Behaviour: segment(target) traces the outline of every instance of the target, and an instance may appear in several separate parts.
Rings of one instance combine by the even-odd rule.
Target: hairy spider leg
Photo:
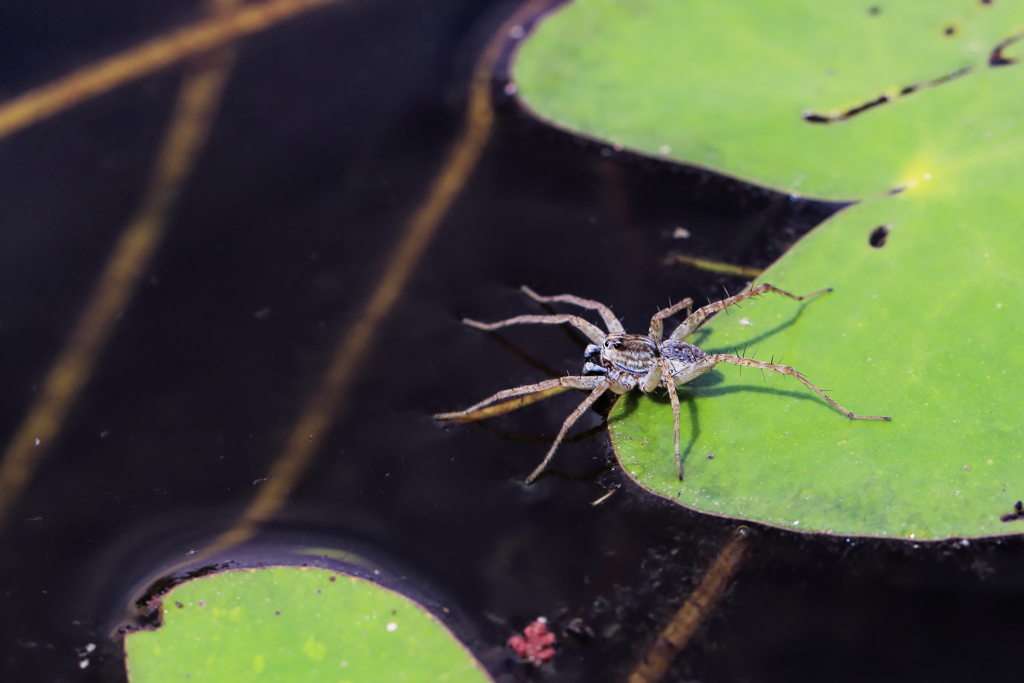
[[[593,343],[600,345],[604,343],[606,336],[596,325],[580,317],[566,314],[557,315],[525,315],[489,324],[467,319],[462,320],[465,325],[484,331],[493,331],[503,327],[520,324],[569,324],[583,332]]]
[[[684,308],[687,310],[687,317],[692,316],[692,307],[693,301],[688,297],[667,308],[661,310],[652,317],[649,328],[649,336],[656,342],[660,343],[662,339],[664,320],[678,312]]]
[[[488,398],[462,411],[443,413],[434,415],[434,419],[441,421],[451,421],[462,422],[471,421],[509,412],[529,404],[534,401],[522,400],[514,407],[487,415],[474,415],[483,409],[501,400],[527,396],[545,392],[550,392],[544,399],[562,392],[557,389],[566,390],[575,389],[592,390],[606,380],[602,377],[596,376],[566,376],[547,380],[537,383],[500,391]]]
[[[547,466],[569,429],[611,385],[610,381],[603,379],[588,396],[565,420],[553,444],[542,462],[530,475],[525,481],[525,485],[531,485]]]
[[[570,295],[541,296],[524,284],[521,289],[526,295],[539,303],[552,303],[556,302],[573,304],[591,310],[596,310],[602,318],[609,332],[614,333],[624,334],[625,330],[621,323],[608,306],[599,302]]]
[[[765,362],[730,354],[712,354],[703,359],[698,363],[709,363],[712,367],[717,363],[721,362],[773,371],[782,374],[792,376],[816,393],[831,405],[846,415],[849,419],[884,421],[891,421],[891,417],[883,416],[872,416],[855,414],[842,406],[831,398],[792,367],[774,363]]]
[[[673,412],[674,424],[674,450],[678,477],[681,482],[683,478],[681,466],[680,445],[680,404],[676,389],[676,386],[671,374],[671,369],[666,367],[663,378],[663,383],[668,393]]]
[[[799,301],[832,291],[832,288],[822,289],[803,296],[796,295],[768,284],[763,283],[741,293],[707,305],[700,308],[687,317],[676,329],[669,338],[676,341],[684,341],[691,335],[707,320],[708,316],[745,300],[771,291]]]

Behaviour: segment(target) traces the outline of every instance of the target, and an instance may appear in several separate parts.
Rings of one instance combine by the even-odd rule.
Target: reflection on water
[[[304,402],[319,383],[339,338],[353,325],[387,257],[460,131],[466,86],[476,56],[512,3],[389,0],[347,5],[245,41],[209,140],[176,204],[166,237],[63,428],[0,536],[0,678],[15,680],[119,680],[120,663],[106,636],[138,591],[171,567],[181,566],[238,518],[281,450]],[[744,278],[664,262],[673,250],[723,263],[761,269],[837,208],[762,191],[728,179],[580,141],[530,119],[496,83],[496,122],[491,144],[363,360],[343,411],[281,514],[251,543],[216,558],[244,563],[306,547],[359,555],[393,581],[450,609],[458,631],[500,680],[523,680],[529,672],[502,647],[509,635],[544,614],[562,646],[552,665],[561,681],[620,680],[684,600],[735,524],[688,511],[635,490],[609,461],[600,407],[580,421],[576,433],[597,432],[562,446],[548,475],[528,489],[520,483],[546,450],[538,438],[556,433],[575,396],[556,397],[480,425],[439,426],[430,415],[464,406],[497,390],[579,370],[582,350],[559,329],[510,328],[499,340],[460,325],[463,316],[495,320],[525,312],[522,283],[544,293],[571,293],[607,302],[631,329],[642,329],[654,311],[684,296],[715,299],[746,284]],[[900,545],[823,540],[761,528],[754,553],[721,606],[669,675],[704,680],[790,680],[819,674],[872,681],[904,660],[937,679],[959,670],[942,657],[970,641],[974,672],[997,672],[1019,598],[1010,580],[1021,552],[1017,541],[913,549]],[[180,83],[181,74],[168,71],[112,93],[0,142],[0,406],[1,433],[13,435],[74,322],[121,228],[134,212]],[[18,8],[0,36],[35,26],[48,36],[72,31],[60,47],[94,59],[189,18],[190,6],[143,21],[104,0],[94,25],[68,28],[56,0]],[[55,57],[20,39],[8,43],[30,73],[12,82],[26,89],[81,63],[74,56]],[[80,670],[74,647],[102,645],[90,668]]]

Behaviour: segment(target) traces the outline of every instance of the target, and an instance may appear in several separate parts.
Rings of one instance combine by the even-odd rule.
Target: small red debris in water
[[[514,635],[509,639],[508,645],[518,654],[520,658],[533,664],[539,666],[553,658],[555,651],[551,646],[556,640],[555,635],[547,630],[545,617],[540,617],[524,629],[524,636]]]

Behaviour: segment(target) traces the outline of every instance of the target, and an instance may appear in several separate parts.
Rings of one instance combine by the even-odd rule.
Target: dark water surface
[[[616,469],[605,432],[562,447],[549,474],[528,489],[520,483],[542,458],[547,444],[574,403],[565,395],[481,425],[440,426],[432,413],[460,409],[498,390],[546,378],[524,355],[564,373],[580,369],[581,349],[559,328],[518,328],[496,338],[461,326],[461,317],[494,320],[540,310],[517,290],[524,283],[543,293],[573,293],[610,303],[632,331],[643,331],[651,314],[671,300],[718,298],[746,282],[662,262],[672,249],[740,265],[763,267],[838,207],[764,192],[729,179],[608,149],[535,122],[506,94],[500,72],[495,84],[496,128],[484,156],[378,334],[334,427],[283,512],[251,543],[215,558],[244,565],[279,559],[304,548],[327,548],[359,555],[389,585],[451,612],[448,622],[499,680],[621,681],[735,529],[737,523],[691,512],[638,490]],[[0,534],[0,681],[123,681],[116,627],[141,589],[231,526],[251,500],[345,330],[354,323],[392,248],[460,132],[470,73],[479,51],[516,3],[475,0],[359,0],[309,15],[245,40],[208,145],[181,196],[164,241],[68,420]],[[676,663],[667,680],[736,681],[1004,680],[1015,668],[1024,596],[1024,546],[1016,539],[926,545],[826,538],[756,527],[755,550],[705,627]],[[6,441],[16,431],[124,225],[135,211],[180,82],[181,69],[171,69],[94,100],[0,141],[0,432]],[[17,1],[0,8],[0,96],[8,98],[84,64],[201,16],[200,2]],[[562,644],[553,662],[537,672],[515,660],[503,643],[540,614],[548,617]],[[74,650],[91,642],[100,646],[84,670]],[[579,616],[595,637],[561,634]],[[593,411],[581,420],[580,431],[601,425]],[[590,504],[615,486],[621,489],[598,507]],[[672,237],[679,225],[691,232],[688,241]]]

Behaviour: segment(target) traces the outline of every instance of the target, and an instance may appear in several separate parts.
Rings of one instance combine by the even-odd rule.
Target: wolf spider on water
[[[622,395],[636,388],[648,394],[661,385],[667,390],[674,416],[674,447],[678,476],[682,480],[680,456],[680,406],[676,388],[711,370],[721,362],[773,371],[794,377],[850,419],[890,421],[890,417],[858,415],[841,406],[792,367],[731,354],[708,354],[686,340],[713,314],[735,304],[771,291],[798,301],[831,291],[830,287],[801,297],[766,283],[692,311],[692,299],[688,298],[658,312],[651,318],[648,335],[628,334],[609,308],[599,302],[570,295],[540,296],[524,285],[521,290],[538,303],[567,303],[598,312],[608,329],[608,334],[585,319],[571,314],[524,315],[489,324],[464,318],[464,324],[485,331],[521,324],[570,324],[594,342],[585,349],[583,375],[561,377],[502,391],[462,411],[434,415],[440,421],[471,421],[507,411],[485,410],[500,400],[522,397],[512,409],[540,399],[568,389],[590,390],[590,394],[566,419],[542,463],[530,475],[525,482],[528,486],[543,472],[570,428],[606,390]],[[664,320],[685,308],[688,315],[667,340],[662,341]]]

